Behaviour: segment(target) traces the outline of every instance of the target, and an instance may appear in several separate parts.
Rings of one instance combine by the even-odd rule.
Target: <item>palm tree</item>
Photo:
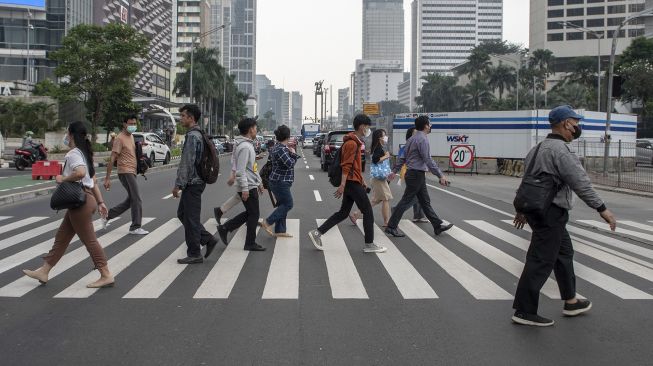
[[[425,82],[421,88],[420,95],[416,98],[417,104],[422,106],[425,111],[432,112],[455,111],[459,110],[462,91],[461,87],[457,86],[458,77],[452,76],[446,76],[436,73],[432,73],[422,78]]]
[[[494,97],[489,87],[486,79],[482,77],[479,77],[472,79],[468,85],[464,87],[463,96],[463,105],[467,110],[471,109],[475,111],[481,110],[481,107],[491,102]]]
[[[583,57],[579,57],[573,60],[573,71],[566,76],[565,80],[569,82],[579,84],[584,87],[588,89],[592,89],[595,87],[597,78],[596,77],[596,73],[597,69],[596,65],[596,61],[594,57],[585,56]]]
[[[461,66],[459,72],[462,74],[468,75],[470,79],[471,79],[487,74],[487,72],[490,67],[491,63],[489,55],[480,49],[473,49],[469,57],[467,62]]]
[[[517,76],[513,67],[509,67],[501,64],[496,67],[489,70],[489,78],[488,83],[490,87],[494,90],[499,89],[499,99],[502,100],[503,96],[504,90],[510,90],[517,86]]]

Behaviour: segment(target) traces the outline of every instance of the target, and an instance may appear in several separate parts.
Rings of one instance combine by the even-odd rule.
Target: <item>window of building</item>
[[[587,15],[600,15],[605,13],[605,7],[603,6],[599,6],[601,7],[588,7],[587,10]]]
[[[587,27],[604,27],[605,23],[604,19],[602,18],[598,18],[600,19],[588,19],[587,22]]]
[[[607,13],[610,14],[621,14],[626,12],[626,6],[624,5],[612,5],[607,7],[608,9]]]
[[[567,0],[567,4],[569,5],[584,4],[584,0]]]
[[[617,26],[621,24],[625,19],[626,18],[621,17],[619,18],[608,18],[607,23],[608,26]]]
[[[548,18],[557,18],[564,17],[564,10],[562,9],[559,9],[555,10],[549,10],[548,13]]]
[[[579,16],[583,16],[584,14],[584,8],[574,8],[570,9],[567,9],[567,16],[570,17]]]
[[[559,6],[564,5],[564,0],[548,0],[548,6]]]
[[[563,29],[565,27],[559,22],[548,22],[548,29],[551,30],[559,29]]]
[[[547,40],[550,42],[559,41],[563,41],[564,39],[563,33],[553,33],[547,35]]]
[[[566,35],[566,39],[569,40],[583,40],[584,38],[584,33],[582,32],[568,32]]]

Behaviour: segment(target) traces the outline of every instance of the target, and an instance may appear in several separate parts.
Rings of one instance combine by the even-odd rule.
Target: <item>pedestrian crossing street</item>
[[[266,284],[256,298],[300,300],[305,289],[301,281],[310,273],[323,275],[331,299],[373,299],[377,291],[369,291],[376,286],[389,286],[405,300],[438,299],[452,292],[444,289],[452,286],[478,300],[512,300],[529,242],[528,228],[520,231],[513,228],[511,220],[463,220],[442,236],[433,237],[430,225],[419,225],[404,219],[399,225],[407,238],[388,238],[380,226],[375,226],[376,243],[389,248],[385,254],[362,254],[363,229],[361,219],[356,227],[346,222],[322,236],[325,250],[321,252],[314,249],[305,233],[325,220],[289,219],[287,228],[292,238],[269,238],[264,232],[259,237],[269,249],[263,253],[250,253],[242,249],[245,237],[245,227],[236,232],[225,249],[218,248],[202,266],[207,268],[202,278],[188,277],[190,269],[175,262],[186,255],[182,224],[176,219],[143,218],[143,226],[152,232],[146,236],[130,236],[128,218],[116,220],[104,231],[99,220],[94,222],[100,244],[108,251],[110,269],[116,278],[116,288],[99,291],[123,299],[157,299],[169,295],[177,283],[193,290],[192,299],[229,299],[253,277],[259,277]],[[626,300],[653,300],[653,222],[624,221],[619,223],[618,236],[608,233],[607,225],[597,221],[580,220],[568,226],[574,244],[579,296],[585,291]],[[75,236],[67,253],[52,271],[46,287],[22,274],[21,269],[39,267],[41,256],[49,250],[61,220],[43,216],[20,218],[0,215],[0,298],[18,298],[26,296],[82,299],[94,296],[98,290],[84,287],[99,275],[90,269],[87,251]],[[543,286],[542,296],[559,300],[557,284],[552,276]],[[365,273],[371,266],[391,280],[372,283]],[[215,219],[205,222],[206,228],[215,228]],[[264,268],[248,266],[254,263],[266,263]],[[312,267],[302,267],[302,261],[310,262]]]

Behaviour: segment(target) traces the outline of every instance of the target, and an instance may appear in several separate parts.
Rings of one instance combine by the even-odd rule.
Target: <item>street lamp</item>
[[[194,103],[193,92],[193,80],[194,58],[194,52],[195,44],[199,38],[201,39],[209,35],[225,28],[226,26],[232,23],[228,23],[212,29],[204,33],[197,35],[192,38],[191,51],[191,57],[190,80],[190,99],[191,103]]]
[[[604,139],[605,143],[603,167],[603,175],[607,174],[607,163],[609,155],[610,133],[610,128],[612,109],[612,94],[615,58],[617,42],[619,34],[624,26],[633,20],[653,14],[653,8],[649,8],[626,18],[616,29],[613,34],[608,76],[607,96],[607,106],[606,104],[607,111],[605,133]]]
[[[34,30],[34,26],[31,24],[32,14],[30,10],[28,10],[27,21],[27,61],[26,59],[27,67],[27,71],[26,73],[27,81],[30,82],[32,81],[31,60],[30,47],[30,30]]]
[[[600,33],[584,27],[572,23],[570,22],[564,21],[559,23],[560,25],[576,29],[592,35],[597,39],[598,48],[597,85],[597,111],[601,112],[601,41],[606,37],[606,33],[600,34]]]

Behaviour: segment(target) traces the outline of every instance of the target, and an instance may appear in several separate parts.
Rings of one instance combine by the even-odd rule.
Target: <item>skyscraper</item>
[[[413,103],[421,88],[423,77],[430,73],[440,73],[449,74],[452,67],[464,62],[469,55],[472,48],[484,41],[502,39],[503,19],[503,0],[415,0],[412,4],[412,38],[411,73],[411,103]],[[532,0],[544,3],[546,0]]]
[[[208,30],[207,24],[202,24],[202,9],[209,9],[210,3],[206,0],[179,0],[173,1],[172,12],[172,62],[170,87],[173,91],[177,74],[184,72],[178,65],[183,59],[185,54],[191,51],[191,48],[194,37],[198,36],[204,31]],[[189,102],[189,97],[178,97],[173,94],[172,99],[177,102]]]
[[[229,73],[235,76],[235,82],[239,90],[248,95],[254,95],[256,88],[256,28],[257,0],[232,0],[231,5],[231,64],[229,68]]]
[[[385,60],[400,61],[403,66],[404,59],[404,19],[403,0],[363,0],[363,59],[368,60]]]

